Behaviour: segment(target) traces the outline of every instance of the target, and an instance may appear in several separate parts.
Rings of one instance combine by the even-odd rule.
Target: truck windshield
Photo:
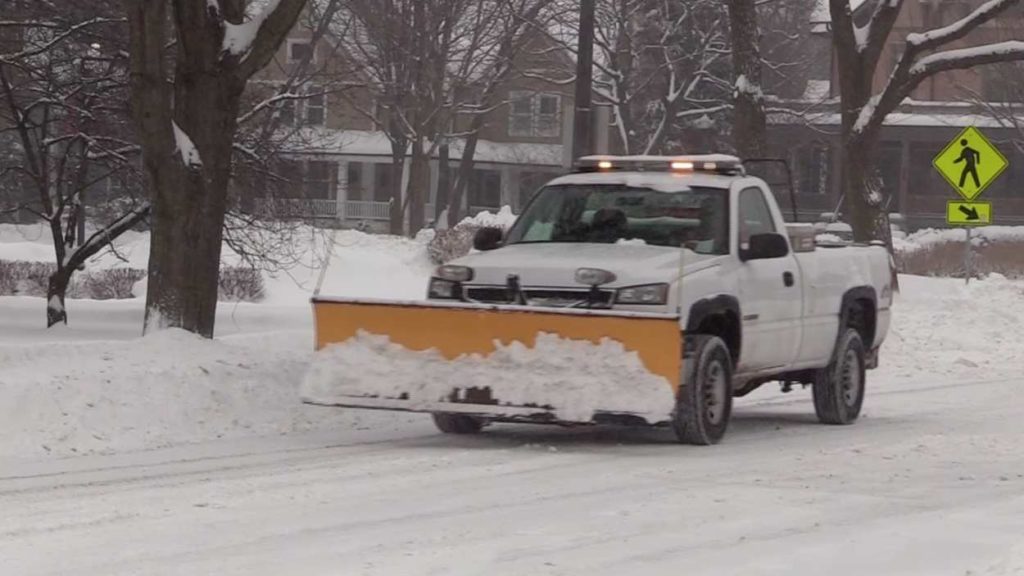
[[[724,189],[696,187],[676,192],[663,192],[651,189],[617,184],[567,185],[550,186],[543,188],[510,230],[506,244],[537,242],[562,243],[614,243],[622,241],[634,241],[659,246],[684,247],[701,254],[727,254],[729,247],[727,193]]]

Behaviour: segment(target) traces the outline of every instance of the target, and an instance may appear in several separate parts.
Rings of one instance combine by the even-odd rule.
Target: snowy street
[[[672,574],[1019,574],[1024,565],[1024,463],[1019,456],[1024,433],[1015,396],[1019,380],[921,381],[891,389],[875,380],[865,418],[852,428],[823,427],[815,422],[807,393],[740,402],[727,443],[710,449],[678,446],[666,432],[499,426],[476,438],[439,436],[425,417],[400,425],[389,423],[283,438],[218,443],[131,455],[69,459],[4,468],[0,482],[0,557],[8,574]]]
[[[0,427],[0,556],[5,574],[366,574],[822,574],[1021,574],[1024,569],[1024,434],[1017,395],[1024,358],[1014,335],[1024,318],[1021,283],[994,278],[965,286],[959,281],[905,276],[881,367],[870,373],[863,417],[851,428],[818,425],[807,389],[783,395],[772,385],[736,402],[733,424],[723,444],[706,449],[677,445],[668,430],[494,425],[475,438],[440,435],[426,416],[319,408],[297,403],[299,382],[310,355],[309,306],[223,305],[222,336],[212,343],[174,332],[137,339],[139,302],[75,302],[71,327],[50,335],[27,328],[32,299],[0,299],[5,318],[27,318],[10,325],[32,343],[0,343],[0,381],[7,385]],[[67,362],[44,361],[56,349]]]

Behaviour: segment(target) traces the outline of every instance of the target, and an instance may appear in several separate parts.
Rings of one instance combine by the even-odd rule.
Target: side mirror
[[[764,233],[750,236],[749,241],[749,248],[740,250],[739,256],[742,261],[780,258],[789,255],[789,247],[785,236],[774,233]]]
[[[473,248],[480,251],[487,251],[495,249],[499,247],[503,238],[503,233],[502,229],[494,227],[485,227],[476,231],[473,240]]]

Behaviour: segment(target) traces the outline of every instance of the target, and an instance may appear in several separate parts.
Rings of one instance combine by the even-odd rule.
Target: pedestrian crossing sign
[[[1008,161],[1000,152],[980,131],[973,127],[968,127],[949,143],[933,160],[933,165],[964,199],[971,201],[978,197],[1008,166]]]

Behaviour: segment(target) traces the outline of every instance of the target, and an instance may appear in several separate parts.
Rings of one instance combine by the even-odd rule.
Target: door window
[[[740,246],[746,249],[751,235],[766,233],[775,233],[776,229],[767,203],[761,190],[757,188],[747,188],[740,193],[739,204],[739,222],[738,229]]]

